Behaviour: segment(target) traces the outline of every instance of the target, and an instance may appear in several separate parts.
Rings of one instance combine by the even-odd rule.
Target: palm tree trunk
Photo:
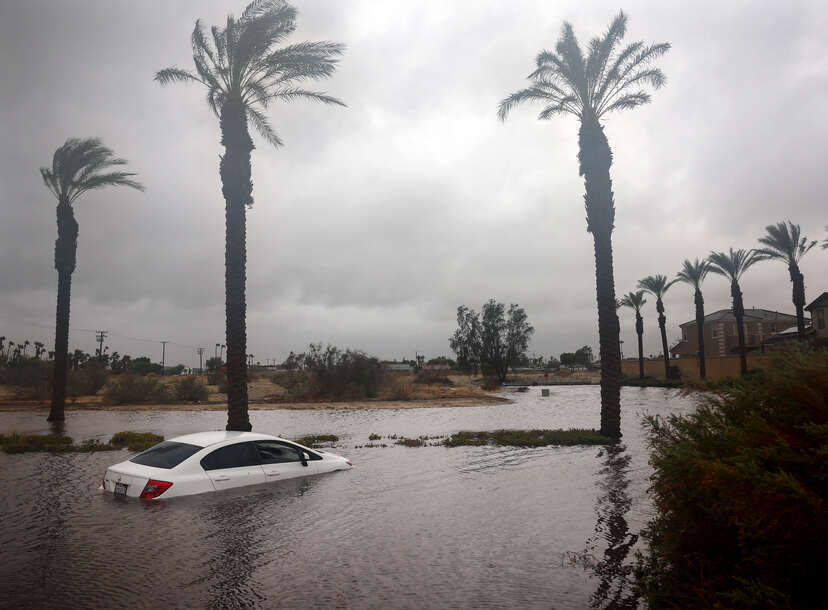
[[[658,298],[656,303],[658,315],[658,325],[659,325],[662,342],[663,357],[665,368],[665,379],[670,379],[670,366],[668,346],[666,332],[666,317],[664,314],[664,306],[661,298]]]
[[[644,368],[643,345],[643,334],[644,330],[643,323],[643,318],[640,313],[636,310],[636,330],[638,341],[639,376],[642,380],[644,377]]]
[[[698,351],[700,378],[706,379],[706,366],[704,340],[704,301],[703,296],[700,290],[696,289],[695,294],[696,320],[699,352]]]
[[[220,167],[222,190],[226,205],[226,238],[225,261],[227,373],[228,415],[227,430],[248,431],[252,429],[248,414],[246,339],[246,206],[252,204],[252,189],[250,159],[253,144],[248,131],[245,112],[240,100],[228,100],[222,108],[220,120],[222,137],[225,153],[221,160]]]
[[[47,422],[62,422],[65,418],[64,410],[67,380],[68,345],[71,290],[71,276],[75,268],[78,227],[69,201],[61,200],[57,207],[57,219],[58,237],[55,243],[55,267],[58,273],[58,284],[56,314],[55,350],[51,407]]]
[[[744,326],[743,322],[744,310],[741,290],[737,281],[732,281],[731,286],[731,291],[733,311],[737,326],[737,334],[739,347],[740,365],[740,373],[743,377],[747,374],[747,369]]]
[[[594,116],[584,115],[579,132],[579,157],[580,174],[584,176],[587,229],[593,234],[596,270],[596,288],[601,366],[601,434],[620,439],[620,348],[619,337],[620,331],[617,313],[613,272],[612,233],[614,222],[614,205],[610,170],[612,155],[608,142],[601,126]]]
[[[800,341],[804,341],[805,326],[804,317],[805,296],[804,277],[795,261],[789,267],[789,272],[791,280],[793,284],[793,302],[796,312],[798,339]]]

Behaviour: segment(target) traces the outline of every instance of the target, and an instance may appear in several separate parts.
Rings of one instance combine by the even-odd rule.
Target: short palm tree
[[[620,361],[619,322],[615,307],[612,244],[615,211],[610,173],[612,154],[602,126],[602,119],[612,112],[634,108],[651,101],[645,87],[660,88],[666,81],[661,70],[652,66],[652,62],[667,52],[671,46],[667,43],[647,45],[640,41],[620,48],[626,30],[627,16],[620,12],[603,35],[591,39],[585,56],[576,38],[571,24],[564,23],[561,36],[554,51],[543,50],[536,58],[536,68],[528,77],[532,85],[507,97],[499,104],[499,116],[503,121],[514,106],[524,102],[539,102],[544,106],[538,117],[543,120],[562,114],[572,114],[579,119],[579,174],[584,176],[587,230],[593,234],[596,265],[596,281],[601,369],[601,432],[612,437],[620,438]]]
[[[112,150],[104,146],[100,140],[95,138],[86,139],[70,138],[54,152],[51,168],[41,168],[41,174],[47,188],[57,199],[57,223],[58,235],[55,245],[55,265],[58,275],[56,318],[54,375],[51,406],[48,421],[59,422],[64,420],[64,413],[67,373],[67,361],[71,288],[71,276],[75,268],[78,231],[78,224],[74,216],[73,206],[77,199],[86,192],[109,186],[125,186],[144,191],[144,186],[132,179],[135,174],[112,169],[127,163],[124,159],[116,158]]]
[[[635,292],[630,292],[621,298],[620,305],[634,309],[636,318],[635,329],[637,334],[638,344],[639,375],[643,380],[644,376],[643,336],[644,331],[643,320],[641,313],[641,309],[646,302],[643,289]]]
[[[246,208],[253,204],[250,159],[254,147],[248,129],[249,122],[270,145],[279,146],[283,144],[264,114],[272,102],[308,99],[327,104],[345,105],[334,97],[297,86],[302,81],[331,77],[344,46],[331,42],[302,42],[277,48],[295,29],[296,8],[282,0],[253,0],[238,20],[229,14],[224,28],[211,27],[211,42],[204,31],[201,22],[197,21],[191,37],[195,72],[172,67],[157,72],[155,79],[163,85],[176,82],[194,82],[206,86],[208,105],[219,120],[222,144],[226,149],[219,165],[226,218],[225,264],[228,421],[227,430],[251,430],[248,413],[246,339]]]
[[[805,327],[804,316],[804,307],[806,303],[804,277],[799,268],[799,262],[806,253],[817,244],[816,240],[808,242],[806,237],[801,235],[800,225],[788,221],[766,226],[766,234],[757,240],[765,247],[755,250],[761,259],[779,261],[787,266],[793,287],[792,298],[796,313],[798,337],[800,341],[804,340]]]
[[[663,357],[665,368],[665,378],[670,378],[670,365],[669,354],[666,331],[666,319],[664,305],[662,300],[667,291],[677,280],[668,281],[666,276],[659,274],[653,276],[649,276],[643,279],[638,282],[638,287],[646,292],[653,294],[656,298],[656,304],[658,315],[658,321],[662,342]]]
[[[747,367],[745,343],[744,314],[744,306],[739,281],[743,275],[750,267],[762,258],[753,250],[747,250],[741,249],[735,250],[731,247],[728,253],[712,251],[708,258],[710,265],[710,271],[723,276],[730,280],[731,284],[732,310],[736,321],[740,360],[740,371],[743,376],[747,373]]]
[[[710,270],[710,265],[708,261],[696,259],[693,263],[689,259],[685,259],[682,268],[677,275],[677,280],[694,287],[695,317],[697,330],[698,348],[699,372],[701,380],[706,378],[706,367],[704,337],[704,301],[701,288],[703,282]]]

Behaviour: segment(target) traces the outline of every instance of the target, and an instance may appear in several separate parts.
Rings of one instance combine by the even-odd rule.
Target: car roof
[[[168,439],[169,441],[189,444],[204,447],[227,441],[234,440],[240,442],[244,441],[265,440],[285,440],[272,435],[252,432],[222,431],[211,431],[207,432],[193,433]]]

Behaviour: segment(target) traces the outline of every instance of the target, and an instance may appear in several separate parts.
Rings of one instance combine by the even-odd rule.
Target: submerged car
[[[154,499],[197,494],[292,478],[350,469],[353,464],[345,458],[325,451],[309,448],[288,440],[261,433],[216,431],[185,435],[162,442],[128,460],[109,467],[104,476],[101,489],[119,496]]]

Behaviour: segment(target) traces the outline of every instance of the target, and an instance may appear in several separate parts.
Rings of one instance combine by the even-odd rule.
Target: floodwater
[[[694,401],[665,388],[622,389],[623,450],[611,451],[601,447],[548,447],[531,449],[491,447],[354,448],[366,444],[371,433],[412,437],[444,435],[461,430],[596,427],[599,421],[599,387],[571,386],[551,389],[551,397],[541,397],[540,387],[509,395],[514,404],[454,408],[346,411],[250,411],[254,430],[290,438],[316,433],[335,433],[341,438],[333,451],[353,459],[353,470],[268,485],[156,502],[126,501],[95,491],[107,466],[129,457],[126,451],[85,454],[0,454],[0,605],[5,607],[416,608],[588,608],[592,595],[606,599],[623,588],[624,566],[592,563],[608,548],[629,548],[648,517],[647,485],[650,472],[641,422],[644,415],[687,412]],[[69,413],[65,432],[78,442],[90,438],[105,440],[120,430],[151,431],[169,437],[194,431],[224,429],[223,412],[84,412]],[[0,412],[0,432],[48,432],[43,413]]]

